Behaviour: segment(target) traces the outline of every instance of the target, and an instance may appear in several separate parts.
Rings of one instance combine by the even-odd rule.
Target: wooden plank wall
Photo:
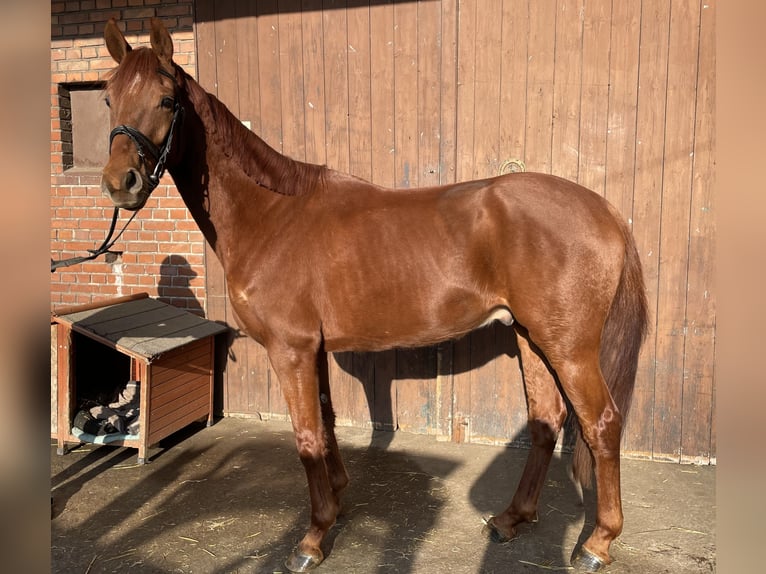
[[[297,159],[329,165],[383,185],[403,188],[492,176],[511,166],[562,175],[607,196],[631,222],[645,268],[653,327],[642,353],[634,403],[624,435],[624,449],[638,456],[705,463],[715,460],[714,404],[715,322],[714,266],[715,2],[695,0],[421,0],[252,0],[248,2],[197,0],[195,20],[199,80],[273,147]],[[476,442],[521,442],[527,414],[512,330],[493,325],[459,341],[432,348],[371,354],[347,352],[330,360],[336,410],[341,424],[405,429]],[[232,339],[223,384],[223,412],[233,414],[286,417],[285,405],[263,349],[244,339]],[[207,253],[209,317],[235,324],[226,300],[224,276],[211,253]]]

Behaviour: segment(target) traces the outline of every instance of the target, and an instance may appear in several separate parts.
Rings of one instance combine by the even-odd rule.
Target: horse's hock
[[[164,438],[195,421],[205,419],[212,422],[215,343],[215,335],[224,331],[226,327],[151,298],[145,293],[57,311],[51,317],[51,437],[57,440],[58,454],[65,454],[67,443],[93,443],[138,448],[138,463],[145,462],[148,449]]]

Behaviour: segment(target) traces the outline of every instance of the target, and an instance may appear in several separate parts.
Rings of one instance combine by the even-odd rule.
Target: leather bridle
[[[184,109],[176,96],[171,124],[160,149],[147,137],[137,129],[124,124],[118,125],[110,132],[109,145],[110,154],[113,140],[118,135],[125,135],[131,139],[144,168],[147,168],[147,153],[155,163],[155,167],[152,173],[147,176],[149,195],[154,191],[165,171],[165,165],[172,146],[176,126],[183,121]],[[107,253],[118,239],[135,216],[137,211],[133,213],[116,237],[112,240],[119,209],[115,206],[108,234],[101,246],[94,250],[88,250],[89,255],[60,260],[51,260],[51,273],[60,267],[73,265],[94,259],[102,254]],[[159,67],[158,72],[176,82],[175,77],[169,72]]]
[[[147,164],[147,152],[155,162],[154,171],[149,176],[149,194],[156,188],[165,170],[165,164],[172,147],[173,137],[177,124],[183,120],[184,110],[176,96],[174,104],[174,109],[170,127],[161,148],[157,147],[152,141],[137,129],[124,124],[116,126],[110,133],[109,144],[110,152],[113,139],[118,135],[125,135],[129,137],[135,146],[139,157],[145,168]],[[158,68],[157,72],[175,81],[174,76],[162,68]]]

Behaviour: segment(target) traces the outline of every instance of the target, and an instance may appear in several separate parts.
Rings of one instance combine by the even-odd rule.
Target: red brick
[[[88,21],[89,15],[87,12],[79,11],[74,12],[70,12],[63,14],[59,15],[59,22],[64,25],[71,24],[75,24]]]
[[[136,241],[131,243],[130,248],[131,251],[142,252],[154,252],[158,250],[159,246],[157,242],[140,241]]]
[[[171,235],[172,242],[177,243],[188,245],[190,243],[189,236],[188,232],[184,232],[174,231]]]
[[[123,20],[143,20],[148,19],[154,16],[155,10],[154,8],[149,8],[143,7],[141,8],[128,8],[123,11],[122,16]]]
[[[154,230],[171,231],[175,228],[174,222],[162,219],[153,219],[142,222],[142,228],[145,230]]]
[[[83,63],[87,65],[92,70],[112,70],[115,66],[115,62],[111,59],[106,59],[96,58]]]
[[[156,11],[158,17],[185,16],[191,14],[191,6],[179,4],[180,5],[168,5],[160,6]]]

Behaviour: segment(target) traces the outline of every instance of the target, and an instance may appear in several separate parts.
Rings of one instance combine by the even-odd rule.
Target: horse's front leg
[[[333,436],[329,442],[323,423],[323,410],[321,401],[317,359],[318,345],[309,350],[283,346],[269,348],[269,357],[280,382],[292,422],[298,452],[307,476],[311,506],[311,522],[308,531],[284,565],[292,572],[306,572],[318,566],[325,557],[320,547],[326,534],[335,522],[340,509],[338,487],[345,486],[345,482],[338,479],[339,469],[343,469]]]

